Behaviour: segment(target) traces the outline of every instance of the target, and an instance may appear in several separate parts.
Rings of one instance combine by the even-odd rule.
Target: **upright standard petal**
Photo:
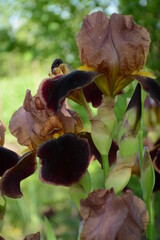
[[[109,20],[106,16],[104,12],[96,12],[84,18],[82,28],[77,36],[77,43],[79,50],[79,55],[82,63],[97,70],[97,71],[105,73],[109,82],[111,95],[112,93],[113,95],[115,82],[123,76],[124,77],[130,75],[134,70],[138,71],[144,67],[149,49],[150,43],[150,35],[146,29],[134,23],[132,16],[126,16],[119,14],[113,13]]]
[[[37,155],[40,159],[41,164],[40,175],[41,180],[47,183],[60,185],[69,186],[78,181],[86,171],[89,164],[90,156],[90,151],[88,141],[80,138],[73,134],[66,134],[56,139],[54,139],[40,145],[38,149]]]

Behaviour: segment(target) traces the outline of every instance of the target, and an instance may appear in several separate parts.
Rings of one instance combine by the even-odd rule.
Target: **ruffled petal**
[[[117,75],[125,76],[136,70],[142,69],[145,63],[149,49],[150,43],[150,35],[145,28],[134,23],[132,16],[127,16],[115,13],[111,15],[110,19],[107,18],[105,13],[99,11],[85,17],[83,21],[82,28],[77,36],[77,43],[79,50],[79,55],[82,63],[95,68],[99,71],[106,73],[114,82]]]

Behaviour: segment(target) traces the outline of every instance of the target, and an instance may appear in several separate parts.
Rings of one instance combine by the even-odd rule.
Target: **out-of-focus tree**
[[[61,58],[70,64],[74,67],[79,64],[78,51],[75,40],[77,32],[79,31],[83,17],[92,11],[101,10],[107,12],[108,1],[100,0],[89,1],[87,0],[67,0],[61,1],[53,0],[55,1],[47,0],[4,0],[6,1],[0,0],[0,7],[1,11],[0,20],[0,41],[1,69],[0,76],[4,75],[9,70],[13,74],[14,69],[18,67],[20,68],[25,63],[35,60],[39,62],[43,59],[43,63],[49,58],[51,62],[55,58]]]
[[[131,1],[125,0],[119,0],[119,9],[122,14],[126,14],[133,15],[136,22],[137,23],[147,28],[151,35],[151,41],[152,39],[150,51],[147,63],[147,66],[151,68],[155,73],[156,75],[160,75],[160,13],[159,9],[160,5],[160,1],[158,0],[129,0]]]

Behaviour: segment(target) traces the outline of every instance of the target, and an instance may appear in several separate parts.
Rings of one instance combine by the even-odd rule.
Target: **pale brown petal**
[[[14,135],[16,137],[19,144],[30,147],[32,146],[31,137],[29,133],[29,132],[33,132],[32,131],[33,120],[30,113],[25,111],[24,107],[21,107],[13,114],[9,124],[9,129],[13,136]]]
[[[121,226],[127,214],[127,209],[123,202],[119,197],[115,199],[113,192],[111,192],[101,189],[90,194],[88,198],[88,199],[81,201],[81,208],[80,212],[83,219],[83,231],[81,235],[81,240],[93,240],[97,239],[102,240],[114,240],[116,236],[117,231]]]
[[[113,13],[109,20],[106,16],[104,12],[97,12],[85,17],[83,21],[82,29],[77,36],[77,44],[79,49],[79,53],[82,63],[95,68],[102,72],[106,73],[114,82],[118,75],[125,76],[131,74],[134,70],[138,70],[144,67],[147,56],[149,50],[150,40],[150,36],[148,32],[145,28],[138,25],[133,22],[132,16],[126,16],[119,14]]]
[[[108,191],[104,189],[101,189],[96,191],[92,192],[86,200],[81,200],[81,207],[80,211],[83,221],[83,230],[80,237],[81,240],[93,240],[97,239],[102,240],[133,240],[142,239],[142,237],[145,232],[149,219],[145,204],[142,200],[135,196],[133,194],[131,191],[128,191],[121,196],[115,196],[112,190]]]
[[[54,114],[44,103],[41,94],[41,88],[40,86],[35,96],[32,96],[30,90],[27,90],[23,106],[16,111],[13,115],[10,121],[9,128],[12,134],[17,138],[18,142],[22,145],[27,146],[32,149],[33,148],[37,148],[38,145],[53,138],[54,136],[56,137],[60,136],[65,133],[75,133],[82,130],[83,126],[82,122],[78,116],[73,112],[66,108],[65,101],[62,107],[58,114]]]

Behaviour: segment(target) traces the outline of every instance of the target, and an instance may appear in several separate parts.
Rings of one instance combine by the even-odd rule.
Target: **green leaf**
[[[148,202],[150,198],[154,187],[155,181],[155,173],[153,167],[151,158],[147,147],[144,147],[143,158],[142,164],[141,179],[141,185],[143,194],[143,198],[145,202]]]
[[[126,96],[124,95],[120,95],[118,98],[118,99],[115,106],[114,111],[119,122],[120,121],[123,119],[126,109]]]
[[[91,190],[91,180],[89,172],[87,171],[80,180],[79,183],[83,188],[87,194],[89,194]]]
[[[47,218],[45,216],[45,220],[46,234],[46,239],[49,240],[57,240],[57,239],[54,233],[53,228],[51,225],[51,224]]]
[[[3,220],[6,210],[6,200],[4,196],[0,194],[0,232],[2,230],[3,224]]]
[[[73,184],[69,189],[69,193],[78,210],[80,211],[80,201],[81,199],[85,199],[87,196],[87,195],[82,186],[78,183],[77,184]]]

